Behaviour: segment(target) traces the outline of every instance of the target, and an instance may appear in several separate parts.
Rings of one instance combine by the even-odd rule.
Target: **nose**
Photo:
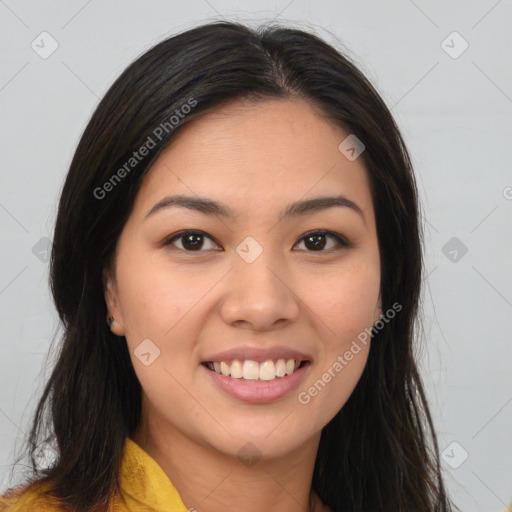
[[[226,323],[232,326],[257,331],[271,330],[295,322],[298,318],[300,310],[299,304],[300,300],[295,291],[289,275],[282,267],[276,264],[276,259],[271,256],[269,251],[264,251],[253,263],[248,263],[240,258],[235,261],[233,270],[229,274],[229,281],[221,307],[221,316]]]

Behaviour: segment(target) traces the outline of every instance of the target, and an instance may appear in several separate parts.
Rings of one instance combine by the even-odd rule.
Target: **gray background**
[[[413,158],[425,214],[426,274],[424,300],[424,338],[418,346],[418,354],[443,454],[443,468],[451,495],[463,511],[502,511],[512,498],[512,388],[511,384],[512,274],[509,263],[512,246],[511,218],[512,204],[511,144],[512,84],[511,51],[512,1],[428,1],[419,0],[347,2],[294,0],[245,2],[219,0],[175,1],[24,1],[0,0],[0,37],[3,50],[0,57],[1,148],[0,222],[3,242],[0,270],[1,343],[0,348],[0,481],[3,489],[17,482],[8,472],[28,426],[45,377],[49,375],[51,359],[45,363],[50,343],[59,326],[47,286],[47,245],[52,236],[58,195],[79,138],[96,104],[112,82],[134,58],[163,38],[203,22],[226,18],[251,22],[275,20],[312,30],[342,50],[344,45],[381,94],[397,120]],[[52,44],[59,44],[55,52],[47,56]]]

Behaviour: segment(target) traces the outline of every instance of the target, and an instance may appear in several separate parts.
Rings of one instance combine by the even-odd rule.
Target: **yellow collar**
[[[152,457],[131,439],[127,438],[125,444],[120,471],[120,492],[111,500],[109,511],[114,512],[189,512],[195,510],[192,508],[187,510],[178,493],[163,470]],[[12,512],[40,511],[51,512],[57,512],[62,509],[58,506],[58,500],[39,495],[39,492],[48,490],[49,484],[45,483],[30,491],[24,493],[24,486],[10,489],[6,494],[0,496],[0,509]]]
[[[135,442],[127,437],[125,445],[120,474],[121,495],[116,496],[114,510],[126,512],[138,512],[142,511],[161,512],[188,512],[178,493],[163,470],[153,458]]]

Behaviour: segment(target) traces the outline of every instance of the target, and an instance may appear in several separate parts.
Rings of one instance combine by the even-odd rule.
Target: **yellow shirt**
[[[188,512],[174,486],[157,462],[137,444],[127,437],[123,454],[120,475],[121,492],[114,499],[109,508],[109,512]],[[37,495],[35,490],[24,494],[20,488],[13,488],[10,493],[0,496],[0,512],[62,512],[56,503]],[[40,486],[41,490],[47,488],[49,484]]]

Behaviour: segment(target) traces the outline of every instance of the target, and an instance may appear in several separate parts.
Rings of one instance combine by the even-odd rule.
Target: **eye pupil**
[[[328,238],[335,240],[338,250],[344,248],[350,247],[350,244],[345,241],[340,237],[328,231],[318,231],[316,232],[311,232],[301,238],[301,243],[305,246],[307,251],[323,253],[328,251],[323,251],[326,247]],[[201,232],[183,232],[167,240],[163,245],[174,245],[175,241],[179,241],[182,246],[181,250],[187,252],[204,252],[202,250],[206,239],[210,239],[209,236]],[[177,248],[180,250],[179,245]]]
[[[308,247],[308,243],[310,242],[312,243],[312,247],[318,249],[323,249],[325,246],[325,238],[326,238],[324,234],[314,234],[307,236],[305,239],[305,244],[307,248]],[[313,240],[317,239],[322,238],[322,241],[318,242],[313,242]]]
[[[193,249],[201,248],[203,243],[202,239],[202,235],[198,234],[190,234],[183,237],[183,248],[184,246],[186,250]]]

